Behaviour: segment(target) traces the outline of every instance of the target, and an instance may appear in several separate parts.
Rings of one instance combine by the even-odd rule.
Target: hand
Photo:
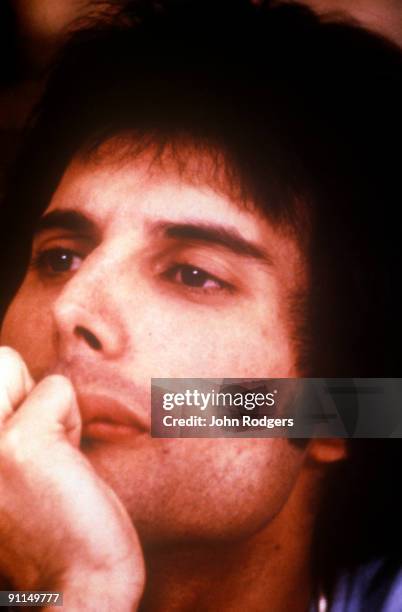
[[[113,491],[97,474],[79,450],[81,421],[73,387],[67,378],[58,375],[46,377],[35,386],[26,366],[17,352],[5,347],[0,347],[0,572],[16,589],[27,590],[43,589],[64,591],[64,606],[70,611],[137,610],[144,586],[144,565],[140,544],[129,516]]]

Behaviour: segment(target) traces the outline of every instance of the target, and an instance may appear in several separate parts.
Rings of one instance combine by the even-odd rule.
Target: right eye
[[[78,270],[84,258],[77,253],[69,249],[63,248],[53,248],[40,251],[34,258],[31,265],[41,273],[50,276],[54,276],[74,272]]]

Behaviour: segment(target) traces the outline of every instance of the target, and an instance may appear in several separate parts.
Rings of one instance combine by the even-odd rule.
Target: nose
[[[58,347],[65,357],[70,358],[85,354],[95,356],[112,359],[117,357],[123,352],[125,345],[121,314],[113,294],[113,288],[116,284],[110,282],[110,276],[100,273],[91,265],[84,262],[81,267],[67,283],[53,305],[52,312],[55,325]]]

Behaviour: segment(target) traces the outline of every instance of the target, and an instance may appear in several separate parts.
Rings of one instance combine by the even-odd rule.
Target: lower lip
[[[110,442],[117,442],[132,439],[144,433],[142,430],[131,426],[107,421],[93,421],[83,425],[82,438],[88,440],[96,440]]]

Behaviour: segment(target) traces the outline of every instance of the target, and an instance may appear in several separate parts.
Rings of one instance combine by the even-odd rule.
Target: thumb
[[[33,381],[25,364],[18,352],[3,345],[0,349],[0,429],[21,403],[32,389],[34,385]]]
[[[13,416],[10,425],[17,427],[21,426],[29,428],[30,434],[38,439],[46,432],[66,436],[71,444],[78,448],[81,435],[81,419],[74,389],[69,379],[60,375],[50,375],[40,381],[21,405],[19,409]]]

